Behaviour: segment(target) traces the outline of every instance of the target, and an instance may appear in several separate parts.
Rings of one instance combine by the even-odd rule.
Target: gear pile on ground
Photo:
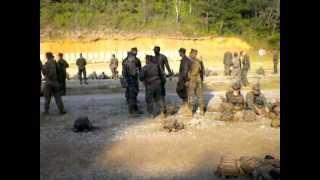
[[[88,118],[87,116],[83,116],[85,117],[80,117],[74,122],[73,129],[74,132],[88,132],[92,130],[93,130],[93,126],[91,122]]]
[[[176,132],[180,130],[184,129],[184,123],[179,121],[178,121],[176,117],[170,117],[166,118],[163,118],[161,121],[161,127],[169,132]]]
[[[229,178],[243,176],[248,176],[254,179],[255,180],[279,180],[280,178],[280,160],[275,158],[275,157],[268,155],[267,154],[264,158],[260,158],[247,156],[240,157],[240,159],[238,159],[231,155],[224,155],[222,157],[215,173],[217,176],[225,178]]]

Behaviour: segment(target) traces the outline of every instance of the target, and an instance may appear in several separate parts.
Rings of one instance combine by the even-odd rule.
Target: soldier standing
[[[250,59],[248,54],[244,53],[244,56],[242,62],[241,77],[241,82],[243,86],[248,86],[249,84],[247,77],[248,72],[250,69]]]
[[[65,114],[64,106],[60,95],[59,92],[58,74],[57,67],[57,63],[55,62],[53,54],[51,52],[47,52],[49,53],[46,53],[47,62],[43,65],[42,72],[45,77],[45,81],[44,94],[45,100],[44,109],[45,109],[44,113],[45,115],[49,114],[49,109],[50,105],[51,97],[54,96],[56,104],[59,110],[60,114]]]
[[[232,67],[232,75],[235,80],[236,81],[240,83],[241,79],[241,63],[237,52],[235,52],[234,55],[232,63],[233,64]]]
[[[117,78],[118,59],[115,57],[115,54],[113,54],[111,59],[110,62],[109,66],[112,73],[112,77],[110,78],[115,79]]]
[[[188,74],[191,67],[192,62],[186,55],[186,49],[184,48],[180,48],[179,50],[179,54],[181,58],[182,58],[180,63],[178,80],[177,84],[176,91],[178,95],[182,100],[184,105],[187,104],[188,100],[187,86],[188,80],[189,82]]]
[[[87,83],[86,70],[86,64],[87,64],[86,60],[82,55],[82,53],[80,53],[80,57],[76,60],[76,64],[78,67],[78,74],[80,81],[81,86],[82,84],[82,79],[84,78],[84,83],[87,84],[89,83]],[[82,77],[83,74],[83,78]]]
[[[58,58],[57,64],[59,72],[59,78],[58,76],[60,87],[60,89],[61,95],[65,95],[66,93],[66,79],[67,75],[66,68],[70,67],[69,66],[69,65],[66,60],[63,59],[63,54],[61,53],[58,54],[59,60]]]
[[[189,79],[188,88],[188,97],[190,109],[192,112],[194,107],[195,109],[197,104],[198,105],[200,109],[200,114],[203,115],[204,113],[204,109],[203,90],[203,84],[204,76],[205,72],[203,63],[199,58],[198,60],[197,55],[198,51],[194,49],[191,49],[190,54],[190,58],[192,62],[190,70],[188,75]]]
[[[225,76],[229,76],[231,75],[231,71],[230,69],[232,65],[232,53],[228,51],[226,52],[225,52],[223,61],[224,65],[224,72]]]
[[[160,107],[160,111],[163,116],[166,112],[165,111],[165,106],[164,102],[162,98],[162,86],[165,82],[166,80],[165,75],[162,70],[158,64],[152,63],[153,57],[149,55],[146,55],[146,64],[142,69],[139,76],[140,81],[143,81],[145,86],[145,92],[146,90],[145,98],[148,112],[154,116],[154,117],[158,115],[156,111],[159,108],[154,108],[154,105],[159,105]]]
[[[137,52],[137,48],[132,48],[131,51],[126,59],[124,60],[123,65],[123,77],[125,78],[127,86],[126,91],[126,96],[128,104],[129,114],[130,116],[134,116],[140,114],[142,114],[142,112],[138,110],[137,99],[139,88],[138,75],[141,70],[141,64],[140,59],[136,58]]]
[[[274,70],[274,74],[277,74],[278,72],[279,57],[279,55],[277,51],[275,49],[273,52],[273,60]]]
[[[226,92],[226,102],[227,102],[233,105],[233,109],[236,110],[243,110],[245,105],[245,103],[243,95],[241,93],[241,84],[237,82],[236,82],[232,84],[232,90]]]
[[[246,96],[246,109],[252,110],[258,115],[266,115],[266,114],[268,111],[268,106],[267,101],[265,97],[261,92],[260,87],[260,83],[259,85],[258,83],[254,85],[251,92],[248,92]]]
[[[155,54],[153,58],[154,59],[154,63],[158,64],[162,71],[163,72],[165,73],[165,69],[166,67],[169,76],[172,76],[173,74],[172,70],[171,70],[166,56],[160,53],[160,48],[159,46],[155,46],[154,49],[154,54]],[[161,97],[163,101],[164,103],[165,101],[166,92],[165,85],[165,80],[162,85],[161,83]]]

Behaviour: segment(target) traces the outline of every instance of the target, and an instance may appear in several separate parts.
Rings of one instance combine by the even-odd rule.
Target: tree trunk
[[[146,25],[147,21],[147,13],[146,4],[146,0],[142,0],[143,7],[144,17],[143,24]]]
[[[189,13],[191,16],[192,12],[192,0],[189,0]]]
[[[222,30],[224,25],[224,21],[222,19],[219,29],[219,35],[222,35]]]
[[[180,0],[176,0],[175,3],[176,17],[176,19],[177,25],[180,21],[180,17],[179,10],[179,6]]]

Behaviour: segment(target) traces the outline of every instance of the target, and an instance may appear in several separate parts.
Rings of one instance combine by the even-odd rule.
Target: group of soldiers
[[[232,76],[237,82],[242,84],[244,86],[248,86],[249,84],[247,77],[247,75],[250,69],[250,60],[249,55],[242,51],[238,54],[238,52],[234,52],[234,54],[230,53],[232,52],[226,51],[228,52],[225,52],[223,61],[224,65],[224,74],[227,76]]]
[[[250,58],[248,54],[241,50],[239,54],[237,53],[239,52],[234,52],[233,55],[230,51],[226,51],[224,55],[223,61],[224,67],[224,72],[225,76],[231,76],[233,77],[235,81],[239,82],[242,86],[248,86],[249,84],[247,76],[250,69]],[[279,59],[278,51],[274,50],[272,51],[273,57],[273,73],[276,74],[278,73],[278,69]]]
[[[128,104],[128,109],[129,115],[134,116],[138,115],[142,113],[138,108],[137,102],[137,98],[139,90],[139,80],[142,81],[145,86],[145,99],[147,106],[147,110],[151,116],[155,116],[160,115],[164,116],[166,113],[166,104],[165,100],[166,92],[166,79],[165,68],[167,71],[169,76],[173,76],[174,74],[170,67],[166,56],[160,53],[160,46],[154,46],[154,56],[150,55],[145,55],[146,65],[141,68],[141,62],[139,58],[137,58],[137,48],[132,48],[122,63],[123,69],[122,73],[123,77],[121,80],[122,87],[126,88],[125,96]],[[186,54],[186,48],[180,48],[179,53],[181,60],[176,91],[178,95],[183,101],[183,105],[187,107],[189,114],[192,115],[192,113],[198,104],[202,115],[204,112],[203,90],[204,70],[204,66],[201,60],[196,57],[198,52],[195,48],[190,50],[189,58]],[[159,106],[160,111],[156,111]]]
[[[139,79],[145,85],[145,98],[148,113],[154,117],[160,115],[165,116],[167,112],[166,105],[166,78],[175,75],[170,67],[167,57],[160,52],[160,46],[153,47],[154,55],[145,55],[146,64],[142,67],[140,59],[137,56],[138,50],[135,46],[127,53],[127,57],[122,62],[122,77],[120,80],[122,87],[126,88],[125,96],[128,106],[128,111],[130,116],[137,116],[143,112],[138,108]],[[181,58],[176,89],[176,93],[182,100],[182,106],[185,110],[185,114],[191,116],[197,110],[202,116],[206,109],[203,96],[203,84],[205,73],[205,69],[202,60],[197,57],[198,53],[197,49],[191,49],[187,57],[185,48],[180,48],[178,52]],[[265,98],[261,92],[258,84],[253,86],[253,91],[248,93],[245,100],[241,92],[241,86],[248,86],[247,74],[250,68],[250,61],[249,57],[245,52],[241,51],[239,57],[236,51],[232,56],[232,52],[226,52],[224,56],[225,75],[234,77],[236,81],[232,86],[232,90],[226,93],[226,101],[234,107],[233,109],[238,110],[248,109],[252,110],[257,114],[262,114],[268,111],[268,105]],[[46,55],[47,62],[42,66],[40,60],[40,91],[41,89],[41,71],[46,79],[44,90],[45,104],[45,114],[49,114],[49,106],[52,95],[54,97],[61,114],[65,113],[61,96],[66,95],[66,79],[67,75],[66,70],[69,66],[61,53],[58,54],[58,60],[56,61],[52,53],[48,52]],[[86,68],[86,60],[80,53],[80,57],[75,61],[78,68],[78,74],[81,86],[83,81],[87,85]],[[113,55],[109,65],[112,72],[112,78],[118,78],[118,59]]]

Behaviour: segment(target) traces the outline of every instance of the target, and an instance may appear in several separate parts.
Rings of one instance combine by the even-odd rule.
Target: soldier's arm
[[[145,71],[143,67],[139,74],[139,79],[140,81],[144,81],[145,79]]]
[[[84,59],[84,65],[87,65],[86,59]]]
[[[66,68],[69,68],[69,65],[67,61],[65,61],[65,64]]]
[[[173,74],[169,64],[168,61],[167,57],[165,56],[163,56],[166,69],[167,69],[169,76],[171,76]]]
[[[204,65],[202,60],[202,58],[200,63],[201,65],[201,72],[200,73],[202,74],[200,74],[202,82],[203,80],[204,82],[205,70]]]
[[[76,65],[79,66],[79,59],[76,60]]]
[[[136,66],[137,66],[139,71],[141,71],[141,62],[139,58],[136,58]]]

